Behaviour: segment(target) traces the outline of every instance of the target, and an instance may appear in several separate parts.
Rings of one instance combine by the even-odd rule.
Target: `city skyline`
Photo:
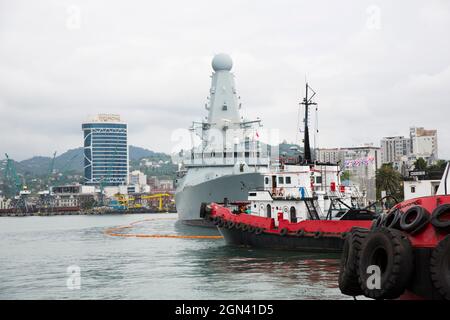
[[[175,4],[152,4],[138,3],[134,6],[99,2],[95,4],[77,1],[55,3],[48,1],[34,2],[18,1],[0,5],[0,71],[0,111],[2,118],[0,148],[14,159],[21,160],[37,155],[48,155],[81,146],[79,126],[89,114],[106,113],[119,113],[130,127],[129,144],[167,153],[171,151],[170,135],[175,129],[187,129],[193,120],[199,120],[208,114],[204,107],[212,71],[210,61],[214,53],[227,52],[233,59],[237,90],[242,99],[242,110],[247,118],[260,117],[266,129],[280,129],[280,139],[295,143],[299,102],[302,98],[305,78],[315,90],[319,107],[319,130],[318,147],[358,146],[370,141],[378,146],[382,137],[408,134],[407,128],[414,126],[437,129],[439,137],[439,158],[450,159],[450,143],[445,138],[450,132],[445,120],[450,102],[450,46],[445,32],[450,28],[450,4],[443,1],[395,3],[380,0],[374,5],[368,1],[354,1],[350,11],[332,2],[319,3],[284,1],[271,4],[239,4],[239,11],[234,10],[237,3],[231,2],[221,13],[233,17],[231,24],[218,24],[214,6],[202,0],[194,8],[178,3],[179,10],[171,10]],[[43,20],[39,14],[44,12],[47,18]],[[107,7],[109,15],[102,14]]]

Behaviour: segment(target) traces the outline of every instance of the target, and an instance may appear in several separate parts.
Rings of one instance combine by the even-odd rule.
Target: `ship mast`
[[[303,138],[304,146],[304,160],[302,160],[306,163],[311,163],[312,161],[311,150],[310,146],[309,133],[309,129],[308,125],[309,119],[308,120],[309,114],[309,106],[311,105],[315,105],[318,103],[312,102],[312,98],[314,97],[316,93],[313,89],[309,87],[308,83],[307,82],[305,86],[306,92],[305,97],[301,103],[300,104],[305,106],[304,127],[304,140]],[[309,97],[308,96],[309,90],[311,90],[313,94]]]

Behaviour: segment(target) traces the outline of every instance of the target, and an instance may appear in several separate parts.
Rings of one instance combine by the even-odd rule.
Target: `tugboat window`
[[[269,184],[269,178],[267,177],[265,177],[265,184]]]
[[[284,177],[278,177],[278,183],[280,184],[284,184]]]
[[[286,184],[291,184],[291,177],[286,177]]]
[[[321,176],[317,176],[316,179],[316,183],[321,184],[322,182],[322,177]]]
[[[267,216],[269,218],[271,218],[271,210],[272,212],[271,207],[271,205],[269,204],[267,204],[267,209],[266,207],[267,212],[266,210]]]
[[[222,109],[223,111],[227,111],[227,105],[223,105]]]
[[[295,207],[292,206],[290,209],[290,219],[291,223],[295,223],[297,222],[296,211]]]
[[[411,186],[411,193],[415,193],[415,188],[416,190],[415,186]]]

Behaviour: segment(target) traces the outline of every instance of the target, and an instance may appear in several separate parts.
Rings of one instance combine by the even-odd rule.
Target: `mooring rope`
[[[111,236],[125,237],[146,238],[167,238],[190,239],[222,239],[222,236],[202,235],[185,235],[163,234],[151,234],[129,233],[116,233],[118,231],[126,229],[130,229],[134,226],[143,222],[149,221],[160,220],[175,220],[175,218],[148,218],[150,219],[145,219],[132,222],[130,224],[122,226],[114,227],[107,228],[104,232],[104,234]]]

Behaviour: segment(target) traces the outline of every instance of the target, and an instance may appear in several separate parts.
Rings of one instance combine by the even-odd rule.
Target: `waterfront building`
[[[383,137],[380,143],[381,149],[381,162],[384,164],[397,162],[409,156],[411,152],[411,139],[403,136],[393,136],[389,137]]]
[[[50,189],[51,200],[50,203],[52,207],[78,207],[82,206],[83,201],[96,198],[96,191],[94,186],[81,185],[77,184],[73,184],[73,185],[53,186]]]
[[[1,195],[0,198],[0,209],[9,209],[11,205],[11,200],[3,197]]]
[[[425,129],[422,127],[411,127],[410,130],[411,148],[411,152],[414,156],[415,159],[422,158],[428,161],[429,164],[433,163],[434,161],[438,159],[438,149],[437,134],[437,130],[433,129],[429,130]]]
[[[84,133],[84,180],[86,185],[94,185],[115,186],[128,184],[129,158],[127,135],[127,124],[122,122],[119,115],[105,114],[100,114],[90,119],[88,122],[82,124],[82,129]]]
[[[131,172],[130,173],[129,183],[132,185],[146,185],[147,183],[147,175],[146,175],[138,170],[135,170]]]
[[[322,148],[318,149],[315,149],[315,160],[321,163],[342,163],[344,159],[345,155],[345,150],[340,148]]]

